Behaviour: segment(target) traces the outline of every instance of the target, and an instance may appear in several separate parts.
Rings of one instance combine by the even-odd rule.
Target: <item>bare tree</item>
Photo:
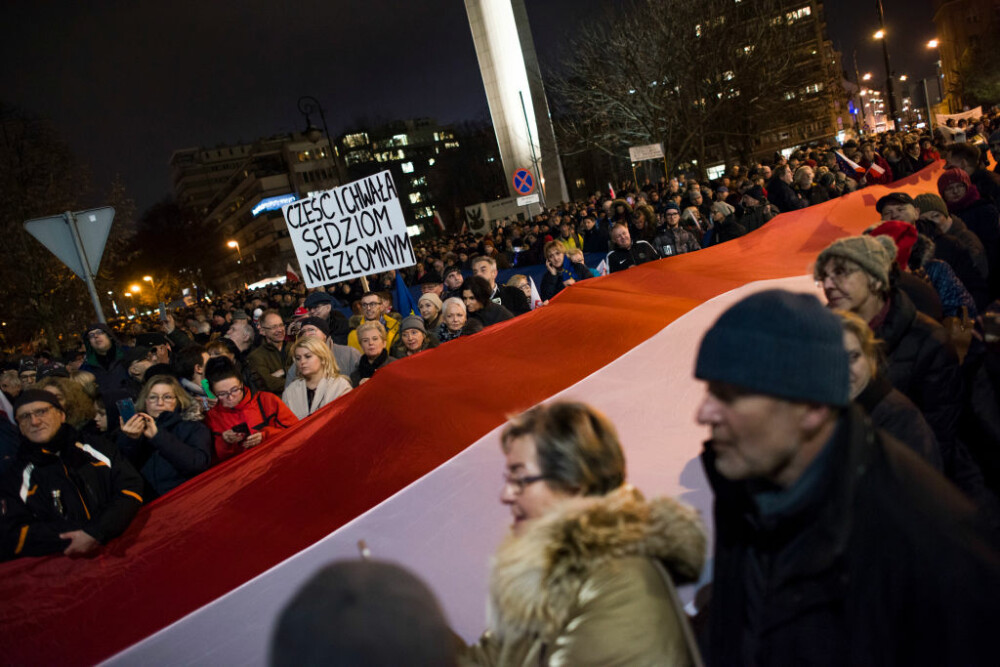
[[[703,170],[709,156],[727,159],[735,152],[744,158],[753,152],[755,137],[779,115],[795,120],[797,100],[805,84],[801,63],[812,55],[796,52],[807,42],[823,42],[819,34],[802,35],[803,30],[814,30],[815,22],[805,21],[782,0],[759,0],[737,3],[730,0],[632,0],[609,22],[585,24],[571,41],[569,53],[552,82],[561,141],[567,153],[595,149],[624,158],[629,146],[661,142],[669,169],[693,158]],[[826,79],[815,87],[817,92],[829,86]]]

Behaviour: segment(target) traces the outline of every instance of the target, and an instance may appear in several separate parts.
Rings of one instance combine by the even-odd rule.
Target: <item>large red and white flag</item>
[[[292,283],[298,283],[302,281],[299,275],[294,269],[289,262],[286,266],[286,278],[287,282]]]
[[[531,311],[542,304],[542,300],[540,294],[532,277],[529,276],[531,297],[530,300],[531,301],[530,305]]]
[[[375,558],[398,561],[424,578],[439,597],[456,632],[472,641],[485,627],[488,560],[510,524],[509,511],[497,502],[503,463],[498,434],[507,416],[555,397],[589,401],[613,419],[623,441],[632,483],[649,495],[674,495],[699,508],[710,521],[712,497],[697,458],[706,432],[693,419],[702,388],[690,375],[699,341],[718,313],[741,296],[765,287],[780,286],[816,292],[811,276],[804,274],[820,250],[836,238],[861,233],[874,217],[874,202],[890,188],[875,186],[820,205],[781,215],[741,239],[581,282],[559,293],[550,305],[389,365],[366,383],[277,437],[215,467],[143,508],[128,530],[92,559],[25,558],[0,565],[0,632],[3,660],[10,664],[266,664],[268,643],[277,614],[304,581],[329,560],[358,557],[358,541],[363,539]],[[944,164],[939,163],[891,187],[914,195],[933,189]]]

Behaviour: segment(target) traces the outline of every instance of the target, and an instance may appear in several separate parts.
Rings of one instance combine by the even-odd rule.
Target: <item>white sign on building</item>
[[[282,210],[307,287],[318,287],[375,273],[412,266],[416,261],[392,174],[388,170],[330,190],[319,192],[284,206]]]

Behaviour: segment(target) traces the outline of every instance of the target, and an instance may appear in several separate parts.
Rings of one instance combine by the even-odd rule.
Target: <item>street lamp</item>
[[[878,31],[874,33],[873,37],[876,39],[882,39],[886,36],[884,30],[878,30]]]
[[[340,162],[336,158],[335,144],[331,139],[323,107],[315,97],[309,96],[303,96],[298,99],[297,108],[305,117],[307,127],[304,133],[309,140],[314,143],[318,142],[321,136],[319,129],[314,126],[311,121],[311,115],[314,111],[318,113],[323,129],[323,133],[326,137],[328,142],[328,149],[330,153],[330,158],[334,163],[341,181],[344,181],[344,175],[340,173]]]
[[[229,240],[227,243],[227,247],[236,249],[239,259],[239,263],[242,263],[242,255],[241,250],[239,244],[236,240]]]
[[[873,76],[871,72],[867,72],[862,78],[862,80],[867,81],[871,80]]]
[[[939,102],[943,102],[942,72],[941,65],[940,53],[938,53],[938,57],[935,62],[936,68],[936,76],[939,93]],[[936,38],[927,41],[926,48],[934,50],[939,48],[940,41]]]
[[[137,283],[130,286],[130,290],[136,295],[138,295],[141,291],[141,287],[142,286]]]
[[[926,45],[927,48],[934,49],[938,48],[939,44],[939,42],[936,38],[928,41]]]

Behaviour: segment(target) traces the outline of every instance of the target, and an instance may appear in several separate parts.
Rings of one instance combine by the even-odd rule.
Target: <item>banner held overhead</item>
[[[416,261],[396,189],[390,172],[387,170],[333,189],[317,193],[284,206],[282,210],[307,287],[318,287],[375,273],[412,266]]]

